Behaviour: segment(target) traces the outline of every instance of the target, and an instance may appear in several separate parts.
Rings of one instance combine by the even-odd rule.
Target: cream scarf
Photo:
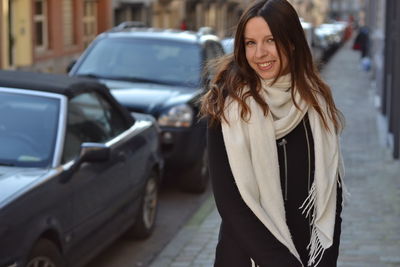
[[[295,108],[290,93],[291,79],[290,75],[286,75],[279,78],[273,87],[269,86],[271,80],[262,80],[262,94],[271,111],[265,117],[261,108],[251,96],[246,100],[251,110],[251,117],[247,123],[240,118],[240,108],[238,102],[228,99],[225,114],[229,124],[222,122],[222,128],[223,136],[230,166],[237,186],[244,201],[257,217],[278,240],[286,246],[293,255],[301,262],[300,257],[295,247],[286,222],[284,204],[281,189],[278,157],[276,144],[276,140],[286,135],[295,128],[308,111],[309,119],[314,140],[315,166],[314,180],[308,196],[301,207],[305,216],[311,216],[312,231],[310,245],[310,255],[308,265],[318,264],[325,250],[332,245],[336,210],[336,198],[338,175],[343,179],[344,172],[338,138],[332,123],[328,121],[330,132],[326,131],[317,112],[303,101],[298,93],[295,93],[295,100],[301,110]],[[322,98],[318,98],[323,111],[326,111],[326,105]]]

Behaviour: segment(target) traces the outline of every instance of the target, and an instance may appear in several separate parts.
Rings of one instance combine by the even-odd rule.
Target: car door
[[[78,156],[81,143],[86,142],[102,143],[110,146],[111,156],[109,160],[104,162],[83,163],[70,180],[73,193],[73,215],[74,227],[72,231],[71,245],[78,248],[71,256],[80,258],[95,246],[105,243],[113,234],[117,233],[121,218],[124,214],[125,206],[138,197],[140,187],[139,184],[144,175],[144,158],[141,154],[141,150],[145,143],[143,137],[139,135],[134,136],[126,134],[131,127],[120,113],[100,94],[93,92],[88,92],[76,96],[69,101],[68,108],[68,118],[63,157],[63,161],[67,162]],[[133,172],[132,167],[137,167]]]

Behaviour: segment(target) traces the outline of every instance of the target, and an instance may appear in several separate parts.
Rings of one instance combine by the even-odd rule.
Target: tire
[[[190,170],[183,174],[180,179],[180,186],[182,191],[192,193],[200,194],[205,192],[208,184],[209,178],[208,167],[208,163],[207,150],[204,148],[201,157]]]
[[[31,251],[29,257],[28,255],[27,263],[24,267],[61,267],[65,266],[64,260],[58,248],[54,243],[47,239],[40,239],[34,246]]]
[[[141,201],[141,205],[134,225],[128,230],[127,235],[131,237],[140,239],[144,239],[150,236],[153,232],[157,215],[158,203],[158,181],[159,181],[157,173],[154,171],[152,171],[146,183],[144,190],[144,194]]]

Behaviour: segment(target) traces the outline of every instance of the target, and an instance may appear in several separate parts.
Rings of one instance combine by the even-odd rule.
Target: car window
[[[155,82],[169,84],[186,85],[198,85],[201,75],[201,58],[200,47],[196,44],[159,39],[117,38],[100,39],[91,49],[83,60],[75,75],[93,75],[104,78],[133,81],[142,82]]]
[[[71,99],[68,105],[68,115],[66,135],[63,156],[63,162],[66,162],[72,159],[78,155],[80,150],[80,145],[84,142],[91,142],[104,143],[110,140],[129,128],[129,126],[122,116],[104,97],[99,94],[94,92],[83,93]]]
[[[0,92],[0,165],[5,165],[29,167],[46,167],[50,165],[53,158],[56,139],[58,128],[60,100],[56,98],[25,94]]]

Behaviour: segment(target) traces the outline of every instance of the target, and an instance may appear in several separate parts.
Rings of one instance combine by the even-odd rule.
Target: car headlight
[[[166,111],[160,115],[158,119],[158,123],[160,126],[175,127],[189,127],[192,125],[194,112],[193,113],[193,109],[190,106],[186,104],[181,104],[183,105],[178,105],[171,108]]]

